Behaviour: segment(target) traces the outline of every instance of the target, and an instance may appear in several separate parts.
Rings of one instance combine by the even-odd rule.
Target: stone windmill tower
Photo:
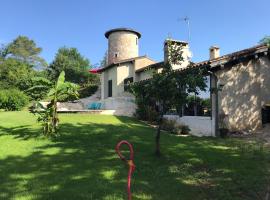
[[[140,56],[139,55],[139,40],[141,36],[142,35],[138,32],[132,29],[126,28],[119,28],[115,29],[112,29],[106,32],[105,36],[108,40],[108,60],[107,64],[109,65],[119,61],[136,57]]]

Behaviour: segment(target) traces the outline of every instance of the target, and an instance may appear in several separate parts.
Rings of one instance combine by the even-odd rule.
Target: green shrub
[[[78,90],[79,96],[79,98],[84,98],[89,97],[95,93],[97,91],[98,87],[97,85],[89,85],[85,86],[80,86],[80,89]],[[73,96],[63,95],[62,97],[58,99],[60,102],[64,102],[77,100],[77,98]]]
[[[7,111],[11,111],[20,110],[29,103],[29,101],[28,96],[19,90],[17,89],[8,89],[4,90],[0,90],[0,109],[3,109]]]
[[[140,104],[136,110],[135,117],[141,120],[143,120],[147,121],[151,123],[155,123],[157,121],[158,115],[158,114],[152,107]]]
[[[182,135],[186,135],[190,133],[190,129],[189,126],[185,125],[180,125],[181,127],[181,133]]]
[[[161,129],[166,131],[172,134],[181,135],[185,135],[189,134],[190,130],[190,128],[186,125],[182,124],[179,124],[175,121],[177,120],[173,120],[163,119],[161,126]]]
[[[98,87],[97,85],[88,85],[84,87],[80,87],[82,88],[78,91],[79,93],[80,98],[90,97],[92,95],[97,91]]]
[[[174,120],[163,119],[161,126],[161,129],[169,132],[174,132],[175,130],[175,128],[177,125],[176,121]]]

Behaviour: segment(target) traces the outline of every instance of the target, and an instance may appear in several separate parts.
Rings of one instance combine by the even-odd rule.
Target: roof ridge
[[[108,65],[104,67],[99,69],[98,71],[101,71],[106,70],[106,69],[118,64],[119,64],[132,61],[137,59],[146,58],[147,58],[155,62],[157,61],[155,61],[147,56],[148,55],[142,55],[144,56],[139,56],[126,59],[120,60],[116,62],[111,63]]]
[[[247,48],[240,50],[230,53],[223,55],[213,59],[210,59],[194,63],[196,65],[206,64],[210,62],[213,62],[221,60],[227,58],[242,55],[240,54],[248,53],[252,51],[261,49],[266,47],[269,48],[267,45],[268,44],[260,44]]]

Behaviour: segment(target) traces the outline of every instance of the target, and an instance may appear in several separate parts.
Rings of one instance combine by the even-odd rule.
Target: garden
[[[132,178],[132,191],[133,199],[151,199],[156,200],[187,199],[264,199],[267,192],[267,184],[269,184],[269,149],[262,144],[246,142],[236,138],[200,138],[189,136],[178,136],[162,131],[160,145],[162,156],[156,157],[155,153],[155,143],[154,139],[156,130],[148,125],[133,118],[100,115],[80,114],[60,114],[60,128],[58,137],[47,137],[42,134],[42,126],[36,122],[36,117],[27,111],[17,111],[13,112],[0,112],[0,199],[40,200],[45,199],[126,199],[126,178],[128,168],[121,162],[114,149],[116,144],[121,140],[128,140],[134,146],[134,160],[136,168]]]
[[[171,65],[182,61],[181,47],[175,47],[172,43],[169,52],[169,63],[162,66],[162,71],[153,73],[152,78],[129,85],[128,90],[135,96],[138,107],[135,118],[77,113],[78,114],[59,114],[57,108],[57,102],[73,101],[78,98],[89,97],[97,90],[99,83],[99,75],[89,74],[90,62],[80,54],[76,48],[63,47],[58,50],[53,61],[48,65],[40,56],[41,48],[36,45],[34,41],[25,36],[19,36],[0,49],[0,193],[0,199],[30,200],[55,199],[102,199],[106,200],[127,199],[126,188],[128,166],[121,162],[115,150],[116,144],[124,139],[128,141],[134,146],[134,161],[136,168],[132,177],[132,199],[166,200],[177,199],[220,199],[224,200],[241,199],[265,199],[270,193],[269,182],[270,168],[269,147],[262,143],[230,137],[226,138],[199,138],[188,135],[189,128],[185,126],[177,127],[164,119],[165,114],[172,111],[182,115],[193,112],[203,115],[209,115],[210,99],[203,100],[189,94],[198,95],[200,91],[205,91],[207,86],[205,76],[205,69],[195,69],[191,66],[185,70],[180,71],[174,70]],[[128,149],[123,149],[125,157],[129,155]],[[39,101],[47,101],[48,105],[44,106]],[[185,110],[181,109],[186,105]]]

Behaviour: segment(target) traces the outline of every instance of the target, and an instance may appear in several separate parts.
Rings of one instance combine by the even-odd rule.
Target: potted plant
[[[226,120],[225,122],[227,116],[223,111],[220,115],[219,113],[219,134],[221,138],[225,138],[228,134],[229,131],[226,124]]]

